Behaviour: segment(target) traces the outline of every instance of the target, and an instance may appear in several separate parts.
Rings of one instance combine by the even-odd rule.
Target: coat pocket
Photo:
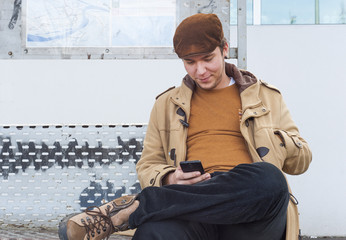
[[[303,145],[297,134],[294,133],[281,130],[277,130],[279,131],[275,131],[275,134],[279,135],[282,140],[282,141],[287,152],[287,158],[295,157],[297,156],[299,151],[303,146]]]
[[[285,145],[281,136],[276,133],[272,128],[262,128],[255,133],[255,147],[258,154],[262,160],[273,164],[279,168],[280,169],[282,169],[285,160],[287,156],[287,152],[285,148]]]

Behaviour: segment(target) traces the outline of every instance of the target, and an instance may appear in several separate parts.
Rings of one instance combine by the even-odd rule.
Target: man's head
[[[221,22],[215,14],[196,14],[186,19],[178,26],[173,40],[175,50],[179,57],[183,59],[184,66],[188,74],[200,88],[207,90],[219,89],[222,88],[227,87],[230,81],[225,72],[225,63],[224,59],[228,51],[228,45],[224,38]]]
[[[178,56],[183,59],[192,56],[202,54],[206,54],[212,52],[217,47],[223,48],[225,41],[223,32],[222,25],[217,15],[213,14],[204,14],[200,13],[191,16],[182,21],[177,28],[173,39],[174,49]]]

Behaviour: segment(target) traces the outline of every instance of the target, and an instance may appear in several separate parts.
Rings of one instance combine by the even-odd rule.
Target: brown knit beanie
[[[173,39],[174,49],[177,54],[180,58],[185,58],[189,56],[208,53],[214,51],[216,47],[220,46],[224,37],[222,25],[217,15],[213,14],[208,14],[198,13],[187,18],[182,21],[176,29],[175,34]]]

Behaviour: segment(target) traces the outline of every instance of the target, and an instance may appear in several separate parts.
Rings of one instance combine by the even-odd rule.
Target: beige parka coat
[[[236,65],[225,63],[226,74],[234,79],[239,89],[242,105],[242,116],[240,124],[240,129],[246,143],[253,162],[265,161],[273,164],[286,173],[295,175],[305,173],[312,159],[311,152],[305,140],[300,137],[298,129],[292,119],[280,93],[276,88],[262,81],[258,81],[254,75],[249,72],[237,69]],[[194,82],[187,74],[179,88],[172,88],[158,96],[151,113],[144,143],[144,147],[141,158],[136,166],[139,180],[142,188],[149,186],[161,186],[161,181],[166,174],[175,170],[178,163],[186,160],[187,147],[186,143],[187,137],[187,126],[189,119],[191,98],[195,87]],[[286,240],[297,240],[299,233],[299,224],[298,213],[295,199],[290,199],[287,213]]]

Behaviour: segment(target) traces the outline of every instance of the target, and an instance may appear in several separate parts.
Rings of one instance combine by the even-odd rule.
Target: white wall
[[[308,141],[313,153],[313,161],[310,168],[306,174],[296,177],[290,177],[290,181],[295,194],[299,201],[301,225],[303,234],[314,235],[323,235],[346,236],[346,149],[346,78],[344,74],[346,67],[346,26],[285,26],[281,27],[267,26],[249,28],[249,46],[248,69],[250,69],[260,77],[280,88],[293,117],[300,129],[302,136]]]
[[[128,60],[118,61],[102,60],[0,60],[0,100],[1,124],[44,124],[51,123],[66,124],[70,123],[74,124],[83,123],[93,124],[102,123],[144,123],[148,121],[149,114],[156,95],[173,85],[179,83],[184,70],[180,60],[146,60],[142,61]]]
[[[346,236],[346,160],[345,142],[346,132],[346,81],[343,70],[346,69],[346,26],[299,26],[251,26],[248,30],[248,69],[260,78],[279,87],[303,136],[309,143],[313,152],[313,163],[306,174],[289,178],[299,204],[302,233],[306,235],[323,236]],[[148,121],[150,111],[156,95],[173,85],[178,85],[185,73],[180,60],[98,60],[0,60],[0,124],[71,124],[144,123]],[[231,39],[235,39],[235,29],[231,29]]]

